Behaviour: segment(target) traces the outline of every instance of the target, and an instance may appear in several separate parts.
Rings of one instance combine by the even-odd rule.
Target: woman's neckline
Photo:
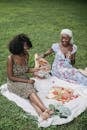
[[[13,58],[13,62],[17,65],[23,67],[27,65],[27,60],[26,56],[24,56],[14,55]],[[22,65],[22,60],[24,63]]]
[[[59,48],[62,55],[63,53],[63,55],[66,59],[66,51],[68,53],[69,50],[68,49],[68,47],[65,47],[60,44],[62,43],[59,43]],[[67,50],[64,50],[64,48],[67,49]],[[65,53],[63,52],[65,51]]]

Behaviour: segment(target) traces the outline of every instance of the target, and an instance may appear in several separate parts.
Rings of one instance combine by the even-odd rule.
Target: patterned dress
[[[52,68],[52,72],[51,70],[52,75],[58,77],[60,79],[73,83],[75,83],[87,86],[87,77],[86,77],[83,75],[75,68],[71,65],[70,60],[69,58],[65,58],[65,57],[61,50],[60,51],[60,47],[58,43],[56,43],[52,45],[52,48],[55,54],[54,63],[53,61]],[[73,44],[73,48],[72,53],[75,53],[77,50],[77,46]]]
[[[30,94],[34,92],[35,94],[36,90],[37,89],[35,89],[33,84],[19,82],[15,82],[10,80],[7,78],[7,83],[9,91],[14,93],[24,98],[28,98]],[[28,74],[26,73],[28,70],[28,64],[27,62],[25,66],[22,66],[15,63],[13,63],[13,75],[20,78],[29,79]]]

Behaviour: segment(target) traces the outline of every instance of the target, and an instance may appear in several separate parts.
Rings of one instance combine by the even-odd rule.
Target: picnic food
[[[49,66],[49,70],[50,69],[50,65],[49,65],[48,61],[43,58],[39,58],[39,56],[36,52],[35,57],[35,68],[39,68],[45,66],[44,68],[48,66]]]
[[[55,99],[62,102],[62,103],[69,102],[69,101],[74,99],[78,97],[79,95],[80,94],[76,94],[73,89],[61,87],[55,86],[53,86],[49,92],[47,98],[54,99]]]
[[[34,73],[34,75],[40,78],[45,78],[49,77],[49,73],[51,68],[50,64],[47,62],[49,61],[47,61],[43,58],[39,58],[38,54],[36,52],[35,57],[35,68],[39,68],[39,70],[38,71]]]

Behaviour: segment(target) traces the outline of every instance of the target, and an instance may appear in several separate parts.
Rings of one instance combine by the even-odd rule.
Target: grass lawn
[[[76,58],[76,62],[75,67],[78,68],[83,68],[87,66],[87,13],[87,1],[85,0],[0,0],[0,85],[6,83],[6,63],[7,57],[9,54],[7,47],[9,40],[15,35],[21,33],[26,33],[30,38],[32,42],[33,46],[32,50],[30,52],[30,66],[33,67],[34,65],[34,53],[39,52],[37,53],[42,53],[46,51],[47,49],[51,47],[52,43],[59,41],[59,34],[62,28],[69,28],[73,31],[75,44],[78,46],[78,50]],[[53,130],[86,130],[87,124],[87,110],[78,117],[71,122],[67,124],[60,126],[51,126],[47,128],[38,128],[37,124],[33,117],[32,116],[28,116],[25,112],[14,103],[8,100],[0,94],[0,130]],[[46,59],[48,59],[51,64],[54,56],[50,56]]]

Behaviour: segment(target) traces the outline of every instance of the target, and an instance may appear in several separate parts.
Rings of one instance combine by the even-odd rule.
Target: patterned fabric
[[[61,105],[55,104],[56,105],[50,104],[49,103],[49,108],[53,110],[54,111],[53,115],[57,115],[61,118],[69,118],[67,117],[71,115],[71,112],[69,108],[64,106],[65,105]]]
[[[10,91],[17,94],[18,95],[24,98],[28,98],[30,94],[34,92],[35,94],[36,90],[37,89],[35,89],[33,84],[18,82],[14,82],[8,79],[7,78],[7,83],[9,91]],[[13,65],[13,74],[14,76],[26,79],[29,79],[28,74],[26,73],[28,70],[28,64],[27,62],[25,66],[22,66],[15,63]]]
[[[70,59],[66,58],[65,57],[61,50],[60,49],[59,45],[60,44],[56,43],[52,45],[52,48],[55,54],[55,58],[52,66],[52,75],[58,77],[58,78],[69,82],[74,83],[85,85],[87,86],[87,77],[86,77],[80,73],[77,69],[72,66],[70,62]],[[73,45],[73,49],[71,53],[75,53],[77,50],[77,46],[75,45]]]

